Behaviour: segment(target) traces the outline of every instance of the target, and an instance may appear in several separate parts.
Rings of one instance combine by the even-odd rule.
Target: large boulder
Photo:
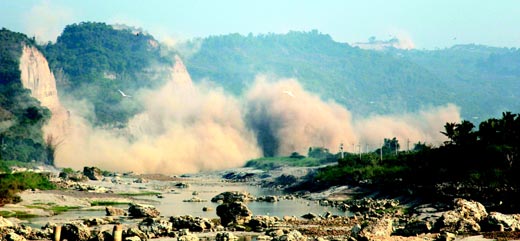
[[[128,214],[123,209],[110,206],[108,206],[105,208],[106,214],[106,216],[125,216]]]
[[[90,241],[111,241],[113,240],[113,236],[111,231],[107,230],[103,230],[95,229],[97,230],[93,230]]]
[[[179,241],[199,241],[199,239],[197,235],[190,233],[190,231],[186,229],[183,229],[178,232],[179,237],[176,239]]]
[[[86,241],[90,239],[91,233],[89,228],[85,225],[81,223],[70,223],[72,224],[67,224],[63,225],[61,235],[62,239],[72,240],[79,241]]]
[[[198,217],[194,217],[190,215],[186,215],[184,216],[180,216],[170,217],[170,222],[174,228],[178,230],[183,229],[188,229],[189,231],[200,232],[207,230],[213,229],[214,225],[209,219],[205,218]]]
[[[226,203],[241,202],[254,201],[255,199],[256,198],[249,193],[247,192],[231,191],[227,191],[229,192],[224,192],[217,195],[211,199],[211,202],[222,202]]]
[[[470,201],[460,198],[454,199],[454,210],[451,210],[444,213],[442,215],[436,222],[435,226],[438,231],[442,231],[455,233],[460,232],[480,232],[481,230],[479,223],[485,219],[488,215],[488,214],[483,205],[475,201]]]
[[[380,238],[383,237],[390,237],[393,231],[393,224],[394,220],[392,218],[388,217],[383,217],[383,218],[370,222],[358,232],[358,237],[362,239],[371,240],[375,238],[376,237]]]
[[[84,167],[83,171],[83,175],[84,175],[90,179],[91,180],[102,180],[103,178],[102,172],[99,168],[95,167]]]
[[[245,225],[248,227],[253,231],[257,232],[261,232],[268,228],[269,227],[274,226],[277,221],[280,220],[276,217],[264,216],[255,216]]]
[[[216,234],[215,241],[237,241],[239,238],[234,235],[233,233],[229,232],[221,232]]]
[[[65,180],[68,180],[76,182],[83,182],[88,180],[90,179],[81,173],[79,172],[74,172],[70,173],[66,172],[60,172],[59,175],[59,177]]]
[[[157,217],[161,214],[160,213],[155,207],[150,205],[136,204],[130,204],[128,211],[129,216],[136,218],[143,218],[150,217],[152,218]]]
[[[483,230],[485,227],[486,231],[519,231],[520,229],[520,215],[508,215],[497,212],[491,212],[483,222]]]
[[[135,228],[133,227],[123,231],[122,235],[124,240],[128,240],[130,237],[130,240],[134,239],[135,240],[145,241],[148,240],[148,236],[143,232],[137,228]]]
[[[249,209],[244,203],[240,202],[233,202],[229,203],[224,203],[218,206],[216,210],[217,215],[221,218],[221,224],[224,226],[229,226],[233,224],[243,224],[251,219],[253,213]]]
[[[298,231],[297,230],[283,229],[276,229],[278,230],[273,230],[267,233],[268,235],[272,237],[272,241],[306,241],[307,237],[303,235]]]
[[[1,216],[0,217],[0,228],[8,227],[12,227],[15,225],[12,222],[7,219],[6,219]]]
[[[145,233],[150,237],[161,237],[170,236],[173,232],[173,228],[172,223],[167,220],[163,219],[162,219],[145,218],[142,222],[139,223],[139,229]]]
[[[26,241],[26,238],[20,235],[13,232],[6,235],[6,241]]]

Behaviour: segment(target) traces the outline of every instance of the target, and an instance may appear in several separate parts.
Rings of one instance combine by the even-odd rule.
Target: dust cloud
[[[460,121],[459,109],[453,105],[449,105],[426,109],[417,113],[409,113],[397,116],[375,116],[367,118],[354,118],[346,108],[330,100],[324,100],[303,88],[296,79],[276,79],[260,76],[242,96],[235,97],[212,84],[170,80],[159,90],[144,90],[134,97],[144,102],[145,110],[132,118],[128,123],[126,129],[118,129],[94,127],[81,116],[89,115],[77,111],[90,109],[87,104],[71,110],[72,126],[70,133],[58,150],[56,162],[58,166],[66,166],[78,169],[84,166],[97,166],[106,170],[131,171],[139,173],[162,173],[169,174],[190,173],[207,170],[215,170],[241,166],[248,160],[262,156],[285,155],[295,152],[305,154],[310,146],[320,146],[328,148],[335,153],[340,143],[379,143],[383,138],[396,137],[401,141],[407,139],[415,141],[440,142],[442,138],[439,133],[446,122]]]

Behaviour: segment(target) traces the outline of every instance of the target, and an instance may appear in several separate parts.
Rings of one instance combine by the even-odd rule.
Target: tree
[[[474,125],[470,121],[465,120],[458,124],[452,123],[446,123],[444,127],[445,127],[445,132],[440,132],[450,139],[450,141],[445,142],[445,145],[465,145],[476,144],[477,136],[475,132],[473,132]]]

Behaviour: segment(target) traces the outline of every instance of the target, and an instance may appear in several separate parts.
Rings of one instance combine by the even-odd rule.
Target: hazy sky
[[[465,43],[476,43],[503,47],[520,47],[520,0],[391,0],[348,1],[344,0],[315,1],[305,0],[264,0],[260,1],[234,0],[181,0],[88,0],[80,1],[58,0],[0,0],[0,26],[34,36],[43,41],[54,41],[67,24],[89,21],[113,23],[122,23],[143,28],[159,39],[181,40],[190,38],[231,33],[285,33],[290,30],[308,30],[316,29],[323,33],[330,34],[337,42],[352,42],[366,41],[371,36],[385,40],[395,36],[413,41],[416,47],[431,49]]]

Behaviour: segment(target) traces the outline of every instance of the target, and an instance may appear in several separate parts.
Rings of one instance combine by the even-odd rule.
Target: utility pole
[[[380,143],[380,160],[382,163],[383,159],[383,143]]]
[[[341,141],[340,146],[340,156],[342,160],[344,157],[343,143]]]
[[[409,147],[410,141],[408,137],[407,140],[407,152],[409,152],[410,151]]]
[[[361,145],[359,142],[358,146],[359,158],[361,161]]]

